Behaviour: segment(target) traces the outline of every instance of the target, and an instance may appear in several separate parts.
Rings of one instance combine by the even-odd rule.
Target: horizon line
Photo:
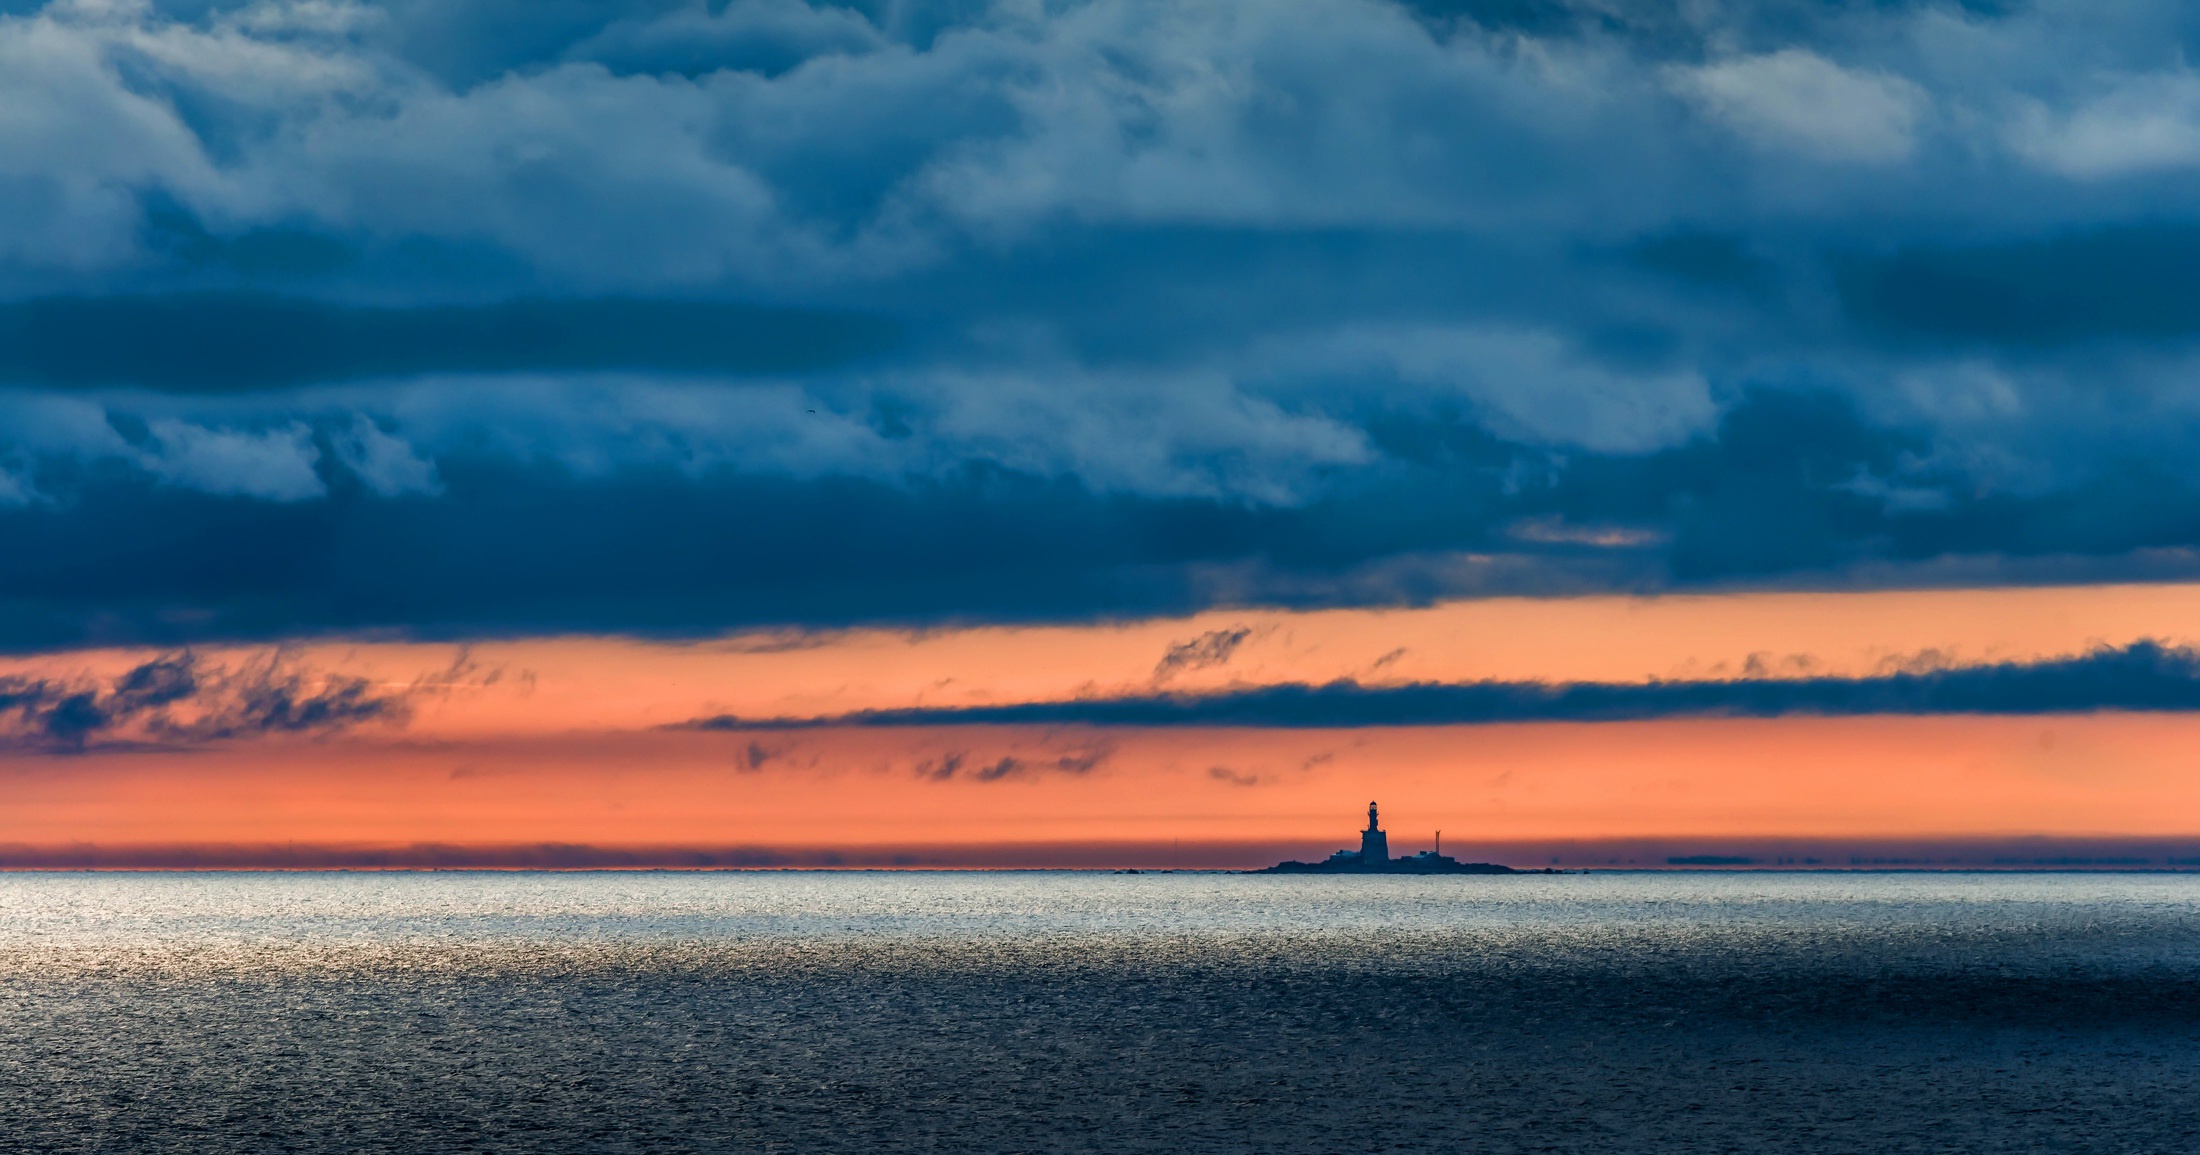
[[[554,871],[599,872],[1142,870],[1250,870],[1293,859],[1320,858],[1338,845],[1335,839],[1137,840],[799,845],[705,844],[252,842],[0,844],[0,872],[315,872]],[[1459,839],[1453,857],[1530,869],[1761,871],[1922,870],[1975,871],[2200,871],[2200,833],[2181,836],[2081,836],[2017,835],[1801,837],[1753,835],[1491,840]]]

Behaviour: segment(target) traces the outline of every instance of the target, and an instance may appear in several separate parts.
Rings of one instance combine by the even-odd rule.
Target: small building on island
[[[1464,863],[1431,849],[1403,859],[1390,857],[1386,832],[1380,828],[1377,805],[1371,801],[1368,808],[1368,825],[1361,833],[1360,850],[1340,849],[1324,860],[1314,863],[1287,861],[1257,872],[1261,873],[1408,874],[1512,874],[1520,872],[1506,866],[1489,863]]]

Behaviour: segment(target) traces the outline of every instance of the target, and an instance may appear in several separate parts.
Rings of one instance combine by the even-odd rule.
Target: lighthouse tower
[[[1362,833],[1362,842],[1360,857],[1363,864],[1386,864],[1389,859],[1386,833],[1379,828],[1377,806],[1371,801],[1368,811],[1368,826]]]

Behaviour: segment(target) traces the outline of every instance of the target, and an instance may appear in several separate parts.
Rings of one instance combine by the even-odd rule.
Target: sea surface
[[[2200,877],[2179,875],[1628,873],[1490,878],[1309,878],[1186,873],[0,874],[0,1149],[12,1151],[243,1151],[2184,1152],[2200,1150]]]

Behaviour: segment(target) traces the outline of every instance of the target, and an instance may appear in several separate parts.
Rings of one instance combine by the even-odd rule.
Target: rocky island
[[[1521,872],[1502,865],[1489,863],[1463,863],[1436,850],[1424,851],[1407,858],[1390,858],[1385,832],[1379,827],[1377,805],[1371,801],[1368,810],[1368,826],[1363,832],[1359,851],[1341,849],[1320,862],[1286,861],[1254,873],[1381,874],[1514,874]]]

